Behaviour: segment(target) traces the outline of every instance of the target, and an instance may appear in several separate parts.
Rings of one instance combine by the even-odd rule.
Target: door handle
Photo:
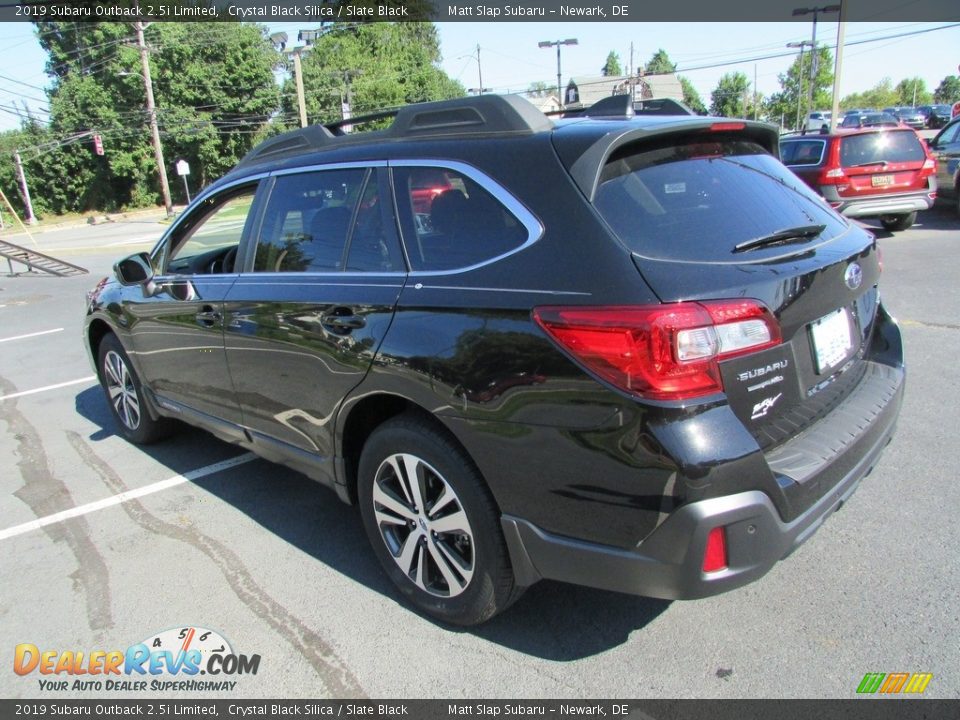
[[[348,333],[353,330],[361,328],[365,326],[365,319],[361,316],[350,314],[337,314],[336,311],[325,315],[320,319],[323,326],[334,332],[343,334]]]
[[[204,305],[201,310],[195,316],[197,323],[205,327],[212,327],[222,321],[222,314],[212,306],[208,305]]]

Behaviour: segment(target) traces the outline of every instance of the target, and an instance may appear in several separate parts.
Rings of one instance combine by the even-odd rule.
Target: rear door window
[[[824,225],[820,238],[824,241],[844,231],[847,226],[800,179],[759,146],[746,140],[697,137],[629,145],[617,151],[603,169],[594,204],[611,229],[632,252],[644,257],[694,262],[741,261],[745,257],[734,251],[737,245],[792,228]],[[784,248],[776,246],[750,253],[750,260],[782,254]]]
[[[780,145],[781,161],[786,165],[816,165],[821,162],[826,144],[824,140],[811,139],[807,140],[793,140],[784,142]]]
[[[260,272],[338,272],[342,271],[393,272],[404,271],[392,220],[380,198],[382,194],[378,171],[368,168],[348,168],[315,171],[277,176],[266,207],[253,269]]]
[[[865,166],[882,162],[897,163],[924,161],[926,154],[914,131],[886,131],[847,136],[841,139],[840,160],[843,167]]]

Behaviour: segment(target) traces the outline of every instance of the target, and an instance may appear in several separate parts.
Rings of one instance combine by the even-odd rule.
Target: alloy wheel
[[[135,431],[140,426],[141,414],[140,404],[132,375],[122,357],[117,352],[110,350],[104,357],[105,384],[110,401],[117,416],[122,424],[130,430]]]
[[[386,458],[378,469],[373,486],[372,501],[377,525],[384,543],[402,572],[420,589],[434,596],[449,598],[459,595],[467,589],[475,569],[475,543],[472,529],[461,502],[451,486],[438,471],[417,456],[410,454],[395,454]]]

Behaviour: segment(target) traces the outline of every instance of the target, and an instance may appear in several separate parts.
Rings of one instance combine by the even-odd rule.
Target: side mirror
[[[143,252],[128,257],[117,262],[114,266],[114,273],[120,283],[126,286],[140,285],[152,282],[155,273],[149,253]]]

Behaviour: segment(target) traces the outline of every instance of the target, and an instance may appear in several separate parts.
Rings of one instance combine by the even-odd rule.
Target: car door
[[[240,245],[251,231],[256,182],[228,188],[201,201],[176,223],[153,256],[158,269],[153,294],[146,298],[140,287],[130,288],[124,314],[130,331],[131,348],[144,379],[162,405],[179,413],[201,413],[200,421],[208,423],[217,420],[239,424],[241,416],[227,368],[223,342],[223,301],[236,276],[231,265]]]
[[[943,194],[951,196],[958,191],[956,186],[960,162],[960,121],[956,121],[944,128],[929,145],[937,161],[937,175],[939,191]]]
[[[226,355],[246,427],[255,441],[289,457],[292,448],[309,453],[321,469],[332,456],[333,416],[343,397],[365,377],[389,325],[407,274],[392,213],[386,166],[348,164],[311,170],[279,173],[272,178],[255,248],[246,259],[246,266],[226,295]]]

